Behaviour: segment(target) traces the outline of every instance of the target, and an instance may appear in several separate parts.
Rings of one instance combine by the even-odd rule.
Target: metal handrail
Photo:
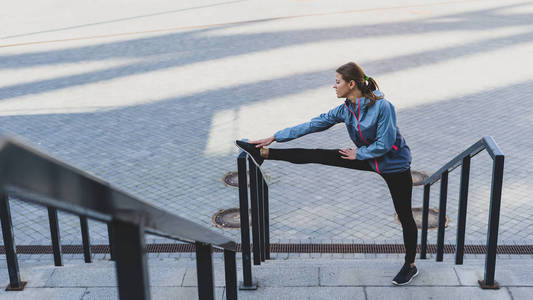
[[[443,261],[443,255],[447,196],[448,176],[449,172],[462,165],[459,201],[456,252],[455,262],[459,265],[463,263],[465,229],[466,225],[466,216],[470,170],[470,162],[471,158],[486,149],[493,161],[493,172],[492,176],[490,206],[487,239],[487,248],[484,281],[480,280],[479,283],[482,288],[499,288],[494,279],[498,231],[502,188],[503,184],[504,155],[492,137],[485,136],[446,164],[427,179],[424,182],[424,192],[422,222],[421,248],[420,255],[422,259],[426,259],[428,221],[430,190],[431,185],[440,180],[441,182],[439,210],[439,227],[438,231],[436,261]]]
[[[134,240],[139,240],[139,255],[144,256],[144,232],[190,243],[195,243],[197,247],[197,257],[211,256],[211,246],[223,249],[225,254],[231,252],[234,260],[237,244],[224,236],[183,218],[172,214],[144,202],[112,186],[108,183],[94,176],[66,164],[43,153],[12,137],[2,137],[0,144],[0,212],[6,255],[12,258],[7,260],[10,274],[10,287],[22,289],[13,238],[11,219],[7,195],[14,195],[23,200],[47,206],[51,215],[50,221],[51,227],[57,224],[57,208],[80,216],[98,220],[112,225],[110,232],[116,241],[124,241],[127,236]],[[117,273],[119,280],[119,290],[121,298],[133,299],[122,294],[119,265],[125,258],[116,253]],[[58,228],[52,230],[52,238],[57,239],[56,248],[60,256]],[[145,290],[135,295],[135,299],[147,299],[150,295]],[[200,299],[211,299],[210,295],[201,290],[199,281]],[[213,269],[210,257],[207,267],[203,266],[198,275],[206,270]],[[110,245],[114,252],[124,246],[114,242]],[[140,268],[140,277],[146,277],[146,268]],[[118,229],[121,233],[111,233]],[[205,265],[205,261],[197,263]],[[60,259],[56,265],[61,265]],[[57,237],[53,237],[56,230]],[[127,295],[134,295],[133,291]],[[208,296],[203,298],[202,293]],[[87,224],[82,222],[82,227]]]
[[[259,265],[266,260],[270,260],[270,238],[269,205],[269,189],[266,177],[262,171],[246,153],[241,150],[237,157],[240,219],[243,273],[243,280],[240,285],[240,289],[247,290],[254,290],[258,288],[258,283],[252,279],[252,270],[251,266],[252,262],[251,254],[253,253],[253,264]],[[251,224],[253,243],[253,252],[250,250],[250,229],[248,217],[248,207],[250,207],[252,220]],[[247,186],[247,168],[249,172],[250,185],[249,188]],[[248,193],[250,196],[250,206],[248,202]]]
[[[0,184],[8,194],[16,195],[23,199],[28,199],[46,206],[52,206],[79,215],[83,215],[104,222],[108,222],[113,218],[138,225],[142,223],[148,233],[188,242],[198,241],[224,249],[233,251],[237,250],[235,242],[218,233],[212,231],[184,218],[174,215],[140,200],[114,187],[98,178],[55,159],[13,138],[6,138],[0,144]]]
[[[486,149],[489,154],[493,160],[498,156],[504,156],[492,137],[486,136],[479,141],[474,144],[457,156],[445,165],[424,181],[424,185],[430,184],[431,185],[440,179],[443,172],[447,170],[449,172],[453,170],[461,165],[464,158],[468,156],[473,157],[482,151]]]

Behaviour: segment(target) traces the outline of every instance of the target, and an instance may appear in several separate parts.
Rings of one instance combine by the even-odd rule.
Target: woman
[[[346,98],[344,103],[326,113],[314,118],[309,122],[278,131],[273,136],[248,143],[241,141],[236,141],[237,145],[251,156],[258,165],[262,164],[264,159],[281,160],[297,164],[310,163],[316,163],[379,173],[387,184],[403,229],[403,238],[406,251],[405,258],[405,263],[392,282],[396,285],[404,285],[410,283],[413,278],[418,275],[418,271],[414,264],[417,240],[417,228],[411,212],[412,179],[410,171],[411,156],[410,150],[396,125],[395,109],[391,103],[384,99],[374,79],[365,75],[362,69],[355,63],[350,62],[339,67],[336,71],[336,84],[332,87],[336,90],[337,98]],[[358,148],[354,149],[338,149],[334,150],[318,149],[303,149],[299,148],[285,149],[265,148],[273,142],[285,142],[313,132],[323,131],[340,122],[344,122],[346,126],[350,137]]]

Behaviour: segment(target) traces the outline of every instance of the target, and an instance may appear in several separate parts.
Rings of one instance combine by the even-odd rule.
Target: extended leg
[[[280,149],[270,148],[269,151],[268,159],[285,161],[297,164],[315,163],[327,165],[361,170],[370,171],[372,170],[366,160],[351,160],[343,159],[337,149],[312,149],[298,148]]]

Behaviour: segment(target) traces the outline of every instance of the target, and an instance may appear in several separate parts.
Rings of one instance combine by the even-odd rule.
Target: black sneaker
[[[263,163],[264,159],[260,154],[260,148],[256,148],[256,145],[245,142],[244,141],[236,140],[236,145],[250,156],[255,163],[259,166]]]
[[[392,281],[393,284],[396,285],[400,286],[401,285],[405,285],[409,284],[412,280],[414,278],[418,275],[418,271],[416,267],[417,266],[415,266],[411,268],[409,263],[405,263],[402,268]]]

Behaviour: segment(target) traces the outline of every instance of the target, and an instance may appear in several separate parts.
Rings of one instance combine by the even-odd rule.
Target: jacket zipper
[[[346,108],[355,116],[357,121],[357,125],[360,135],[361,139],[367,144],[367,147],[369,144],[364,138],[361,131],[359,123],[360,110],[359,99],[358,97],[357,100],[358,115],[356,116],[354,112],[345,104]],[[377,160],[378,159],[374,158],[376,170],[380,175],[381,173],[379,170]],[[394,145],[393,146],[394,148]]]

